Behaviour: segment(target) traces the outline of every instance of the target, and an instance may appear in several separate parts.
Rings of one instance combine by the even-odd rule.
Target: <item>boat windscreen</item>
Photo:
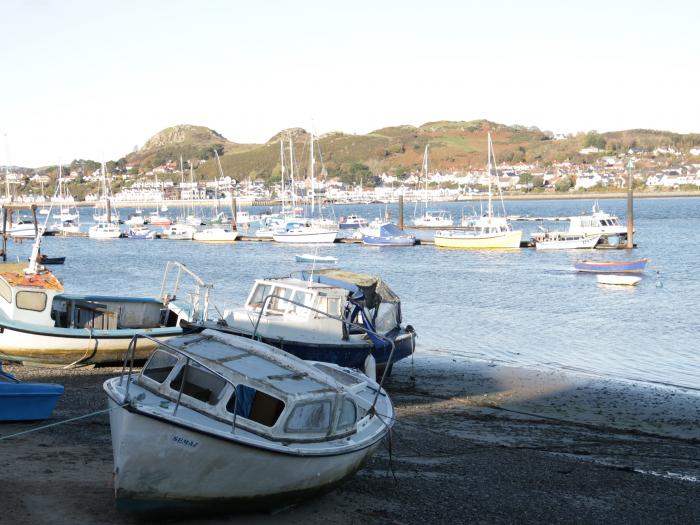
[[[341,270],[331,269],[321,269],[319,270],[302,272],[302,279],[343,288],[352,292],[352,299],[356,302],[362,302],[366,308],[373,309],[382,303],[391,303],[400,304],[400,298],[378,277]]]

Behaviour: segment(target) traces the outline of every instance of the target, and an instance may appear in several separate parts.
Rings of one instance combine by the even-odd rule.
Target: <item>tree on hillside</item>
[[[592,132],[587,133],[584,139],[584,147],[595,147],[600,150],[604,150],[606,146],[606,141],[604,137],[595,131],[590,131]]]

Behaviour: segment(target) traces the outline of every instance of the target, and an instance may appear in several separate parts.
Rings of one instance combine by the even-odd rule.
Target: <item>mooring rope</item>
[[[112,408],[108,408],[79,416],[37,427],[12,434],[0,436],[0,441],[27,434],[43,430],[64,424],[95,416],[101,414],[114,410]],[[126,405],[125,403],[113,408],[120,408]]]

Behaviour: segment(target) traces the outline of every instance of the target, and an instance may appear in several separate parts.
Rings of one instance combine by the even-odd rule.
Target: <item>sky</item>
[[[562,133],[643,128],[700,133],[700,1],[611,1],[563,2],[556,1],[386,0],[321,1],[149,0],[0,0],[0,163],[36,168],[76,159],[115,160],[129,153],[163,128],[179,124],[205,125],[237,143],[263,143],[286,127],[302,127],[320,134],[327,132],[366,133],[379,128],[405,124],[417,126],[431,121],[487,119],[504,124],[519,124]]]

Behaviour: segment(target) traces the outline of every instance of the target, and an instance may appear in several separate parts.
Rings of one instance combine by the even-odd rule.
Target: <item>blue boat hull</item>
[[[577,262],[574,266],[577,271],[583,272],[606,273],[641,273],[645,269],[647,262],[646,258],[638,261],[614,263],[600,263],[588,261]]]
[[[362,240],[363,244],[371,245],[384,246],[413,246],[415,243],[415,238],[407,237],[395,237],[391,238],[387,237],[382,237],[364,236]]]
[[[360,227],[360,224],[356,223],[349,223],[351,224],[345,223],[340,223],[339,226],[340,229],[356,229]]]
[[[389,365],[390,346],[386,345],[377,348],[369,341],[366,345],[350,344],[318,344],[262,337],[262,342],[274,346],[305,360],[319,361],[333,363],[341,366],[363,370],[366,358],[370,353],[375,357],[376,365],[379,369]],[[391,361],[393,363],[410,356],[415,348],[415,334],[410,327],[408,332],[403,330],[399,333],[387,334],[394,340],[395,348]],[[250,333],[239,332],[228,327],[222,330],[223,331],[250,338]]]
[[[0,382],[0,421],[19,421],[42,420],[50,417],[60,396],[64,394],[64,386],[55,384],[27,383],[8,383]]]

